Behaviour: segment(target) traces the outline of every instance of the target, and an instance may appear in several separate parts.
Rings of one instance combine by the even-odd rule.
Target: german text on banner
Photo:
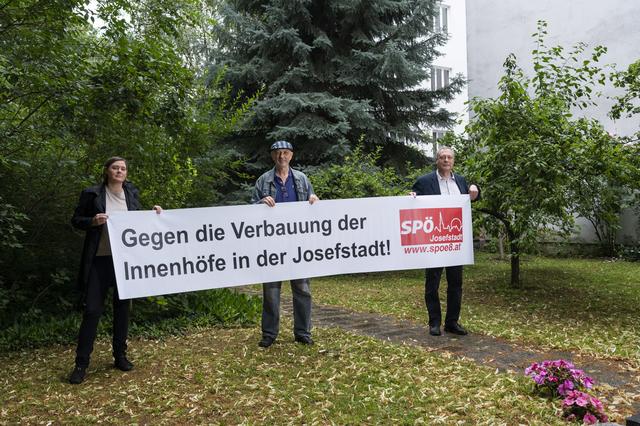
[[[473,264],[473,248],[470,201],[468,195],[454,196],[407,196],[333,200],[321,200],[311,205],[307,202],[281,203],[272,208],[263,204],[171,210],[165,210],[159,215],[152,211],[117,212],[109,215],[108,225],[119,294],[124,299],[267,282],[350,273],[397,270],[469,264]]]

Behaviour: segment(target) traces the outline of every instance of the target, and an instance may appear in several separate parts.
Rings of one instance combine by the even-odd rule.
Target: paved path
[[[598,384],[606,384],[630,394],[640,395],[640,374],[628,362],[613,360],[602,360],[587,356],[564,351],[545,351],[512,343],[501,339],[474,333],[464,336],[458,336],[446,333],[441,336],[430,336],[426,325],[398,319],[390,316],[352,311],[344,308],[314,304],[312,320],[314,327],[337,327],[360,335],[367,336],[395,343],[414,345],[430,350],[441,350],[471,359],[480,364],[494,367],[502,371],[512,371],[524,373],[524,369],[532,363],[547,360],[563,359],[570,360],[579,368],[595,379]],[[289,315],[293,312],[290,297],[282,297],[281,308],[285,314]],[[640,401],[636,400],[633,406],[634,412],[640,412]],[[253,289],[245,288],[241,290],[253,294],[259,294]]]
[[[338,307],[314,305],[313,316],[314,326],[325,327],[337,327],[359,334],[393,342],[414,345],[433,350],[442,350],[469,358],[481,364],[492,365],[499,369],[523,372],[525,368],[533,362],[549,359],[564,359],[571,360],[600,383],[605,383],[615,387],[630,385],[638,386],[638,381],[633,378],[631,367],[621,362],[600,360],[563,351],[543,351],[521,346],[493,337],[472,333],[466,336],[461,336],[445,333],[441,336],[430,336],[426,326],[377,314],[354,312]],[[283,303],[283,310],[290,313],[292,305]]]

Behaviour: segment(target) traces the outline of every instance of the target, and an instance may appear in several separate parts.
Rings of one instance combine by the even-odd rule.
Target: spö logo
[[[457,242],[463,242],[462,225],[462,208],[425,208],[423,209],[410,209],[400,210],[400,223],[401,245],[416,245],[435,244]]]

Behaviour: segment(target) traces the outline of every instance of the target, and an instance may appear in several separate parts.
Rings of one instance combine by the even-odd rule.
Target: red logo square
[[[463,242],[462,223],[462,208],[457,207],[455,208],[434,208],[408,209],[400,210],[400,223],[401,245],[414,245],[437,244],[456,242]]]

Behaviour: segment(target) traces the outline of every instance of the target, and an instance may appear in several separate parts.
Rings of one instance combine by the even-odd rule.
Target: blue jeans
[[[293,297],[294,323],[294,335],[297,337],[311,337],[311,296],[309,283],[309,279],[300,279],[298,280],[291,280],[291,286]],[[280,311],[279,307],[280,303],[281,282],[263,283],[262,337],[269,337],[275,339],[279,332]]]

